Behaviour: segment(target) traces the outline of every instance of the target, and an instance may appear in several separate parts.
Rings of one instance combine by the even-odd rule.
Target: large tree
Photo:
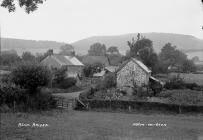
[[[35,60],[35,56],[33,55],[29,52],[23,52],[22,56],[22,60],[27,61],[34,61]]]
[[[73,46],[69,44],[66,44],[60,47],[60,51],[59,54],[66,55],[75,56],[74,46],[73,48]]]
[[[106,46],[104,44],[98,43],[93,43],[95,44],[91,45],[89,51],[88,49],[88,54],[91,56],[105,56],[106,54]]]
[[[130,47],[130,51],[127,57],[125,58],[135,57],[141,59],[143,63],[149,67],[153,68],[156,63],[157,63],[158,59],[157,54],[154,52],[153,47],[153,42],[151,40],[144,37],[140,37],[142,36],[139,34],[137,35],[137,39],[136,41],[133,37],[131,42],[129,41],[127,42],[129,47]]]
[[[108,53],[113,54],[119,54],[119,52],[118,47],[114,46],[110,46],[107,51]]]
[[[165,44],[161,50],[160,55],[159,54],[160,58],[160,59],[165,65],[169,66],[172,65],[170,66],[178,65],[182,65],[183,62],[187,59],[187,55],[186,55],[182,52],[177,49],[176,50],[176,46],[172,46],[172,44],[170,43],[166,43],[168,44]]]
[[[45,1],[47,0],[3,0],[1,4],[2,7],[7,8],[9,12],[14,12],[16,9],[16,5],[15,5],[16,3],[14,2],[18,1],[18,3],[21,8],[24,7],[24,8],[26,12],[26,13],[30,14],[28,13],[35,11],[37,9],[39,4],[41,4]]]

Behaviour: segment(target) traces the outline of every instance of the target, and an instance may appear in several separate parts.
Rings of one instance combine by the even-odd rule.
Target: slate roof
[[[50,57],[52,57],[59,63],[62,65],[70,65],[81,66],[85,66],[82,64],[83,63],[79,61],[76,57],[72,56],[68,56],[55,54]]]
[[[115,72],[118,68],[118,66],[106,66],[105,69],[111,72]]]
[[[152,71],[150,69],[139,60],[135,58],[132,58],[122,63],[116,71],[117,72],[121,70],[128,62],[132,61],[136,63],[137,65],[138,63],[138,67],[139,65],[145,72],[149,73]]]

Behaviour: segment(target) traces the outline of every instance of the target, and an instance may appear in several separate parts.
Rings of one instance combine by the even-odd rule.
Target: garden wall
[[[153,111],[164,112],[181,113],[187,113],[191,112],[196,113],[203,113],[203,106],[189,105],[168,104],[167,104],[155,102],[151,102],[135,101],[114,100],[93,100],[90,99],[86,100],[80,100],[89,107],[87,108],[91,110],[97,109],[102,110],[112,110],[131,111]],[[80,110],[80,107],[79,108]]]

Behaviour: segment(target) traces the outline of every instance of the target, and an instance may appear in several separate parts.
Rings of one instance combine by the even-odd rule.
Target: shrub
[[[86,65],[83,70],[83,72],[86,78],[87,77],[92,77],[94,73],[101,72],[103,65],[100,63],[93,63],[95,64]]]
[[[11,81],[17,85],[19,85],[21,88],[28,89],[31,91],[35,91],[38,87],[47,86],[50,81],[51,77],[51,73],[49,69],[47,67],[43,66],[36,62],[21,62],[23,63],[19,63],[12,71],[11,76]]]
[[[67,89],[65,88],[69,88],[75,85],[76,85],[77,80],[76,79],[72,77],[68,77],[67,79],[66,77],[63,81],[59,81],[61,82],[56,85],[56,86],[60,88]]]
[[[114,87],[116,87],[116,75],[114,73],[110,73],[108,74],[107,74],[102,82],[104,86],[106,89]]]
[[[53,108],[55,108],[56,104],[56,103],[53,97],[49,92],[45,91],[38,91],[36,95],[34,96],[29,96],[26,101],[25,103],[24,101],[24,110],[47,110]]]
[[[4,83],[10,83],[11,82],[11,78],[9,74],[3,74],[5,75],[1,75],[1,82]]]
[[[5,104],[7,104],[9,106],[13,106],[15,100],[17,103],[20,102],[22,95],[25,94],[25,90],[21,89],[20,87],[15,85],[11,83],[1,83],[0,88],[0,105]]]
[[[173,77],[167,82],[166,83],[164,86],[164,88],[169,89],[183,89],[185,86],[185,84],[182,78],[181,79],[179,75]]]
[[[58,69],[54,71],[54,82],[58,84],[62,81],[65,80],[66,76],[66,73],[67,69],[62,67],[63,68]]]
[[[111,88],[116,87],[116,75],[113,73],[108,73],[101,82],[96,85],[96,90],[106,90]]]

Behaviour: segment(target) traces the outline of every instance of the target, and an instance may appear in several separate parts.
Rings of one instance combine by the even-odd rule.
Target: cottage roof
[[[111,72],[115,72],[118,68],[118,66],[106,66],[105,69]]]
[[[129,59],[128,61],[126,61],[122,64],[121,65],[117,70],[116,72],[120,71],[128,62],[132,61],[142,68],[145,72],[149,73],[152,71],[150,69],[139,60],[135,58],[133,58]]]
[[[104,66],[108,66],[109,65],[108,58],[104,56],[85,56],[82,60],[83,63],[85,64],[89,64],[100,63],[106,65]]]
[[[50,56],[51,57],[53,57],[59,64],[64,65],[72,65],[79,66],[83,66],[83,65],[76,57],[72,56],[68,56],[55,54]]]

